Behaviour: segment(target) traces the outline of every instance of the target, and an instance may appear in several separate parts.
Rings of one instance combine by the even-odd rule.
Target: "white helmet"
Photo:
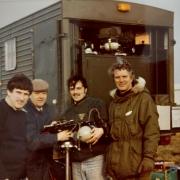
[[[92,129],[88,126],[84,126],[80,127],[77,133],[77,139],[78,139],[83,142],[86,142],[91,136]]]

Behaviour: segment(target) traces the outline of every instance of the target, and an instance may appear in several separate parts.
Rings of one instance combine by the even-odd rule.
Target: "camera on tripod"
[[[46,132],[53,133],[58,133],[59,131],[68,130],[74,132],[76,129],[77,131],[78,126],[77,122],[74,120],[70,120],[66,121],[68,120],[65,120],[61,121],[55,121],[53,122],[49,125],[45,125],[42,131],[41,131],[42,133]]]

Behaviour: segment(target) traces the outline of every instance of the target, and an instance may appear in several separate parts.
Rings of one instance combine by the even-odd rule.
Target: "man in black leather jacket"
[[[81,150],[75,150],[71,153],[72,169],[72,174],[73,180],[80,180],[91,179],[104,180],[104,154],[107,144],[106,145],[107,125],[107,110],[104,102],[100,99],[87,96],[87,83],[85,79],[80,76],[76,75],[69,78],[68,83],[68,87],[70,95],[72,99],[72,103],[68,109],[63,113],[62,118],[66,120],[74,120],[80,124],[88,125],[87,121],[88,122],[92,123],[91,130],[91,136],[82,142],[81,140],[80,146]]]

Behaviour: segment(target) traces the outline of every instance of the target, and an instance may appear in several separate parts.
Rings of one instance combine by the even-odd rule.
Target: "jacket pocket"
[[[125,141],[126,142],[120,142],[116,141],[118,142],[114,142],[108,147],[108,151],[106,155],[106,161],[107,165],[106,168],[107,172],[113,172],[120,177],[124,177],[136,174],[138,165],[139,165],[139,161],[137,157],[137,154],[134,154],[134,153],[131,149],[129,142]],[[130,154],[133,153],[133,155]],[[135,160],[134,158],[135,156]]]
[[[125,120],[126,119],[118,119],[114,120],[111,126],[110,133],[113,139],[116,140],[128,140],[130,136],[130,131],[128,125]]]
[[[131,151],[130,149],[131,153],[130,152],[131,159],[131,165],[132,171],[136,174],[138,170],[138,168],[142,159],[142,144],[141,140],[131,140],[131,146],[130,144],[131,149],[130,147]]]
[[[124,117],[126,123],[132,136],[133,136],[139,133],[140,131],[140,126],[138,122],[139,121],[134,118],[135,117],[132,113],[131,115],[127,116]]]

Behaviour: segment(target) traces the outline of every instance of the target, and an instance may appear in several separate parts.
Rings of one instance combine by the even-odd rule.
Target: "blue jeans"
[[[92,158],[85,160],[81,162],[73,162],[72,165],[72,174],[73,180],[105,180],[104,173],[104,155],[99,155]]]

